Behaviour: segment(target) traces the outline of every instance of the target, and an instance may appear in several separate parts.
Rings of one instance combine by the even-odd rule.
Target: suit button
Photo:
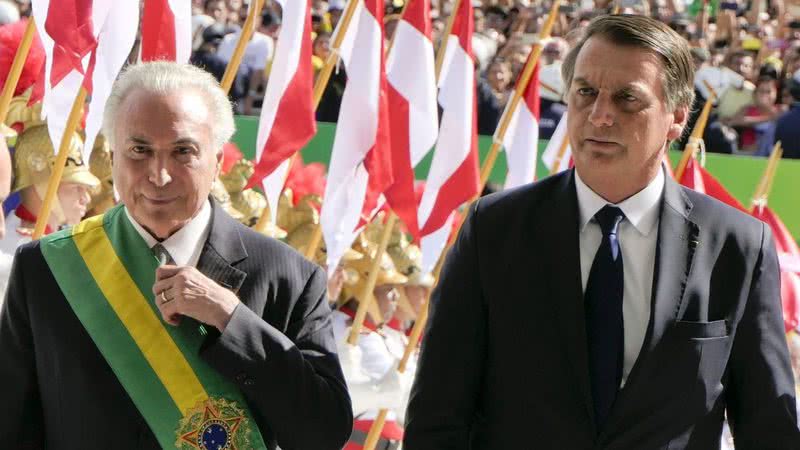
[[[246,386],[251,386],[255,385],[255,382],[251,379],[248,378],[244,380],[243,384]]]
[[[236,382],[241,383],[243,383],[247,378],[245,373],[240,373],[235,376],[235,378]]]

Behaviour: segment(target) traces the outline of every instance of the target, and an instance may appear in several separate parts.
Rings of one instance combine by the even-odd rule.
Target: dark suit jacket
[[[602,430],[596,431],[591,400],[579,253],[578,206],[572,170],[540,182],[484,198],[471,211],[444,268],[443,276],[433,296],[430,319],[407,412],[405,450],[437,449],[718,449],[726,409],[740,449],[800,449],[795,407],[795,394],[782,320],[777,259],[769,228],[760,222],[706,196],[681,187],[668,178],[661,207],[650,321],[642,350]]]
[[[259,234],[239,224],[214,205],[210,232],[197,268],[212,280],[236,290],[241,301],[224,333],[210,333],[201,351],[201,357],[220,373],[237,384],[245,396],[269,448],[296,449],[340,449],[351,432],[352,416],[350,401],[335,349],[326,294],[326,279],[322,270],[282,243]],[[0,448],[99,449],[159,449],[154,436],[58,288],[36,242],[17,250],[0,323]]]

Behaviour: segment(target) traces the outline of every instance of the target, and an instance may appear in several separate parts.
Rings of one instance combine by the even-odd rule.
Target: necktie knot
[[[618,230],[619,225],[625,216],[622,210],[616,206],[606,205],[593,216],[600,226],[604,236],[611,235],[616,235]]]
[[[160,265],[169,264],[175,263],[172,257],[165,247],[160,243],[156,243],[152,248],[153,253],[158,260]]]

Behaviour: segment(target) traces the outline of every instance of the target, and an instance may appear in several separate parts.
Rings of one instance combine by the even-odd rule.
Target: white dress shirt
[[[660,208],[665,182],[662,169],[651,183],[638,193],[618,204],[612,204],[620,208],[626,216],[619,226],[618,235],[623,259],[624,277],[623,310],[624,330],[624,359],[622,383],[623,386],[641,350],[650,319],[651,301]],[[576,169],[575,175],[580,224],[579,233],[580,259],[583,291],[585,291],[594,257],[602,241],[602,230],[594,219],[594,215],[607,204],[611,204],[593,191],[582,181]]]
[[[177,266],[189,266],[196,267],[210,231],[211,211],[210,201],[206,200],[199,213],[182,228],[160,243],[167,250]],[[132,217],[126,207],[125,212],[134,227],[151,249],[159,242]]]

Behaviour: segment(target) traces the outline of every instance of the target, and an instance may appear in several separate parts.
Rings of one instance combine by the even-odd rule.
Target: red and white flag
[[[526,184],[535,180],[538,151],[539,123],[540,111],[539,84],[539,72],[540,64],[537,64],[523,92],[523,96],[512,116],[509,126],[504,137],[503,145],[505,150],[508,169],[504,189],[508,189]],[[529,59],[533,56],[533,52],[530,53]]]
[[[679,182],[682,185],[712,197],[743,212],[748,212],[742,204],[731,194],[722,185],[719,181],[704,168],[699,163],[695,158],[690,158]]]
[[[542,155],[542,161],[552,175],[553,174],[567,170],[573,166],[571,146],[568,141],[567,125],[568,117],[566,111],[562,116],[547,145]],[[566,145],[562,151],[562,143]]]
[[[384,66],[383,0],[350,0],[359,1],[339,51],[347,71],[348,79],[342,99],[320,219],[327,250],[328,268],[335,268],[344,252],[350,247],[360,227],[367,223],[377,208],[379,197],[393,182],[386,80]]]
[[[61,0],[52,3],[48,0],[35,0],[32,4],[32,10],[46,55],[44,96],[42,110],[48,122],[48,130],[54,149],[58,149],[65,130],[68,114],[82,85],[92,94],[86,118],[86,135],[83,157],[88,160],[95,138],[101,127],[104,107],[113,83],[132,49],[138,28],[139,7],[138,2],[116,2],[109,0]]]
[[[753,215],[770,226],[780,261],[781,267],[781,292],[785,331],[796,330],[800,324],[800,275],[788,266],[797,264],[786,264],[787,261],[797,261],[800,257],[800,250],[794,238],[777,214],[765,205],[761,205],[754,208]]]
[[[191,2],[184,0],[144,0],[142,19],[142,34],[140,52],[140,61],[168,60],[188,64],[192,49],[192,19]]]
[[[277,41],[277,46],[261,110],[256,146],[256,164],[254,173],[249,182],[249,188],[262,182],[274,224],[277,216],[277,203],[284,186],[291,156],[303,148],[316,133],[316,124],[313,101],[313,89],[311,0],[277,0],[282,8],[282,25]]]
[[[394,44],[387,61],[388,97],[391,125],[392,164],[395,182],[386,192],[387,201],[393,210],[404,223],[415,241],[419,240],[418,210],[414,192],[414,176],[413,169],[434,146],[438,133],[438,116],[436,94],[435,67],[430,15],[430,0],[410,0],[406,6],[403,16],[395,31]]]
[[[424,271],[431,271],[445,246],[450,230],[447,226],[454,211],[463,204],[478,194],[479,182],[478,161],[476,87],[474,60],[471,43],[474,25],[472,4],[468,1],[462,1],[456,15],[450,36],[446,40],[446,49],[439,80],[440,93],[438,99],[443,111],[437,144],[424,192],[419,208],[419,221],[421,225],[423,264]]]

